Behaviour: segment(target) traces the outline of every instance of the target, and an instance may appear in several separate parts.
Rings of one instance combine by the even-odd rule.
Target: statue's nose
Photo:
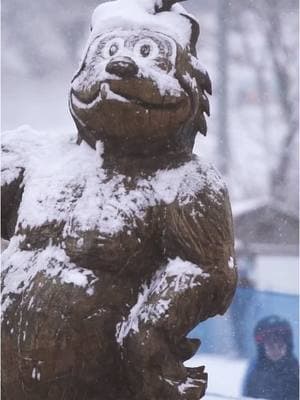
[[[106,67],[106,71],[111,74],[117,75],[118,77],[125,78],[129,78],[135,76],[138,72],[138,67],[134,60],[129,57],[118,57],[120,58],[115,58],[110,61],[107,65]]]

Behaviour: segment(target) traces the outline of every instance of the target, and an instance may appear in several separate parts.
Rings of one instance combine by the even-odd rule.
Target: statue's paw
[[[198,400],[204,396],[207,386],[207,375],[204,371],[204,366],[194,368],[186,368],[187,375],[185,380],[178,381],[170,380],[166,379],[167,383],[175,387],[177,391],[178,395],[178,399],[194,400]]]
[[[198,400],[204,395],[207,385],[207,375],[204,371],[204,367],[192,368],[188,368],[183,365],[184,361],[189,358],[197,351],[201,341],[185,338],[176,344],[168,338],[165,331],[152,328],[148,328],[129,335],[124,343],[123,353],[132,389],[136,393],[138,393],[137,398],[156,400],[166,399],[167,400]]]
[[[166,379],[167,383],[176,387],[179,395],[180,399],[194,400],[198,400],[204,396],[207,386],[207,373],[204,372],[204,366],[200,366],[195,368],[189,368],[184,366],[182,363],[192,357],[197,351],[201,343],[199,339],[193,339],[183,338],[177,345],[174,351],[177,355],[176,359],[179,364],[183,366],[185,374],[184,379],[178,380],[180,381],[169,379],[171,380]]]

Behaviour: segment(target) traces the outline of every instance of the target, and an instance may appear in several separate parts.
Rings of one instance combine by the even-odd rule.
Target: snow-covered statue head
[[[206,135],[205,113],[209,114],[209,103],[205,92],[211,93],[211,87],[208,75],[201,67],[196,57],[196,44],[199,33],[199,26],[196,20],[174,1],[150,0],[131,1],[117,0],[102,4],[94,11],[91,27],[91,33],[81,66],[72,81],[70,97],[70,109],[77,126],[80,137],[94,147],[97,140],[102,140],[108,153],[119,153],[115,155],[137,154],[148,156],[163,152],[191,153],[195,137],[198,131]]]
[[[204,113],[210,114],[206,93],[211,93],[210,79],[197,60],[196,47],[199,31],[198,23],[174,0],[117,0],[102,4],[94,11],[90,36],[81,66],[72,81],[69,100],[70,109],[78,130],[78,142],[59,135],[46,135],[24,128],[3,135],[2,178],[2,235],[11,242],[3,254],[2,293],[2,383],[3,397],[8,400],[197,400],[204,395],[207,383],[204,367],[188,368],[183,363],[198,350],[199,340],[186,337],[197,324],[217,314],[223,314],[231,301],[236,285],[232,221],[227,189],[216,171],[191,153],[196,132],[207,133]]]

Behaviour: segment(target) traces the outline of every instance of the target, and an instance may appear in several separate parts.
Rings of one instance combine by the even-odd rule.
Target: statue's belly
[[[23,239],[20,244],[21,250],[39,250],[54,244],[64,249],[70,260],[79,266],[96,271],[137,271],[137,275],[141,277],[142,267],[150,273],[155,269],[145,265],[150,257],[153,265],[162,254],[160,243],[161,239],[162,225],[159,217],[161,213],[161,207],[157,207],[154,191],[149,182],[136,184],[132,184],[126,177],[117,176],[105,181],[101,175],[89,176],[75,184],[69,177],[66,182],[60,182],[60,186],[55,184],[56,176],[50,175],[42,179],[43,187],[38,191],[32,191],[26,186],[23,193],[18,222],[17,235],[22,235]],[[39,186],[42,180],[38,180]]]
[[[155,209],[150,207],[145,213],[145,217],[141,220],[135,218],[119,232],[113,234],[109,234],[101,231],[101,228],[97,228],[86,230],[79,229],[75,226],[69,225],[67,234],[64,223],[47,223],[38,227],[33,227],[19,228],[17,234],[23,236],[19,245],[21,250],[30,251],[34,250],[38,251],[54,245],[64,250],[70,261],[80,267],[89,269],[98,274],[102,271],[123,274],[127,275],[128,271],[137,276],[142,276],[146,278],[151,275],[157,266],[162,260],[163,255],[162,244],[162,228],[158,221]]]
[[[70,259],[78,265],[85,266],[95,271],[105,271],[118,272],[119,274],[137,271],[136,272],[140,277],[143,270],[143,277],[154,270],[157,265],[156,261],[162,257],[161,242],[161,231],[155,227],[154,222],[149,214],[149,223],[144,221],[133,228],[127,228],[120,232],[111,236],[106,235],[96,230],[76,232],[77,237],[71,236],[65,238],[64,243],[66,252]],[[150,258],[152,261],[152,268],[149,264]]]

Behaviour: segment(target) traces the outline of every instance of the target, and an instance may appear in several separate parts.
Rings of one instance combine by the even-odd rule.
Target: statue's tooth
[[[198,113],[197,122],[196,120],[198,131],[199,129],[200,133],[206,136],[207,132],[207,124],[204,115],[202,113]]]
[[[106,83],[102,83],[101,86],[100,90],[101,94],[101,97],[104,101],[107,97],[109,89],[109,85]]]
[[[205,113],[209,116],[210,116],[210,107],[209,102],[207,97],[203,92],[203,95],[201,97],[201,103]]]

